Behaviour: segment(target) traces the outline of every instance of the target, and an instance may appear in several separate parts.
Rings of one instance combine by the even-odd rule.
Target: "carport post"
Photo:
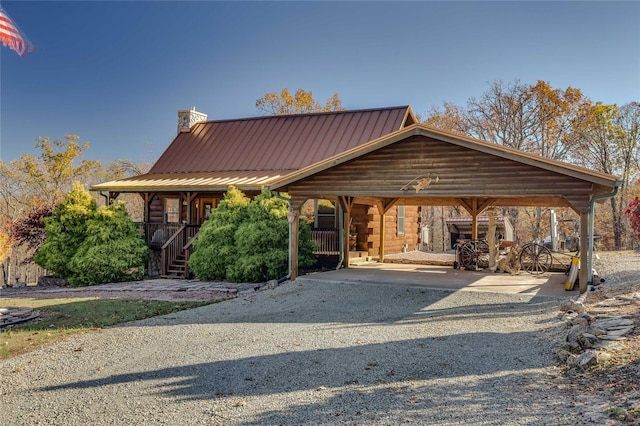
[[[299,244],[299,209],[291,206],[287,216],[290,231],[289,246],[289,263],[290,275],[289,279],[293,281],[297,278],[298,272]]]
[[[578,278],[579,280],[579,290],[580,294],[584,293],[588,290],[589,264],[588,265],[589,246],[588,242],[589,238],[589,232],[590,214],[588,210],[585,212],[580,212],[580,266]]]
[[[376,206],[378,210],[380,217],[380,232],[379,236],[380,240],[379,247],[379,261],[381,264],[384,260],[385,244],[385,215],[388,210],[397,202],[397,199],[391,199],[393,200],[381,201],[376,202]]]
[[[380,234],[379,239],[380,239],[379,246],[379,262],[382,263],[384,262],[385,243],[384,239],[385,233],[385,214],[382,210],[380,213],[380,222],[379,226],[380,230]]]
[[[354,198],[349,196],[340,196],[339,200],[343,210],[343,227],[342,231],[343,251],[343,267],[348,269],[349,265],[349,252],[350,248],[349,246],[349,242],[351,219],[351,211],[353,206]]]

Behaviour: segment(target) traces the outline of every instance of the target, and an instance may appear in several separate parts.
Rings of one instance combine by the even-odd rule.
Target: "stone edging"
[[[589,290],[575,299],[561,305],[560,310],[564,312],[562,319],[566,321],[567,326],[569,329],[565,341],[560,349],[555,354],[558,361],[570,368],[585,370],[612,357],[608,351],[621,347],[620,341],[625,339],[627,334],[634,330],[634,321],[623,315],[615,315],[615,306],[622,304],[627,304],[640,299],[640,292],[636,293],[631,296],[619,296],[597,303],[592,310],[592,314],[586,313],[585,303],[588,297]]]

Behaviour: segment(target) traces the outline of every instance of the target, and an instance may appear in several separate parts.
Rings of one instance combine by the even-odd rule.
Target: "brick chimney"
[[[178,133],[186,132],[190,132],[191,127],[198,122],[205,121],[207,120],[207,114],[201,113],[196,111],[194,105],[188,110],[178,110]]]

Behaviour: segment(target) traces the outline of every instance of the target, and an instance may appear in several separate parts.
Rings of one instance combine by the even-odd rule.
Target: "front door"
[[[217,206],[218,199],[212,198],[197,198],[194,202],[194,207],[193,212],[192,223],[200,225],[207,219],[208,219],[211,213]]]

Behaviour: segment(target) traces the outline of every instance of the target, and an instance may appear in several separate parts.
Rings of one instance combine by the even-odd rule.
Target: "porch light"
[[[290,210],[287,214],[288,223],[293,224],[295,220],[296,216],[296,212],[292,210]]]

